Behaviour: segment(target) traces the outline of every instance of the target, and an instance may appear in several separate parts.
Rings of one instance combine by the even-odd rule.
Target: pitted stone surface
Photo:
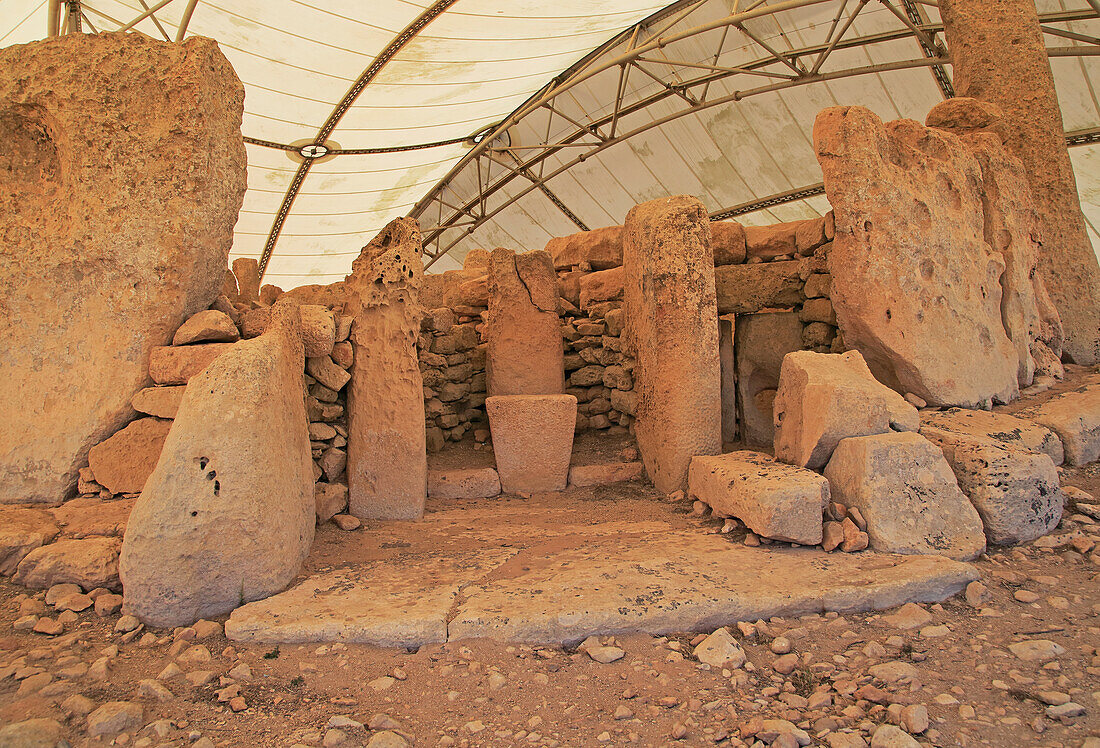
[[[814,144],[824,175],[826,193],[835,211],[836,235],[827,260],[832,280],[830,296],[846,346],[860,351],[879,380],[899,391],[913,393],[932,405],[980,406],[994,400],[1006,403],[1018,395],[1017,354],[1002,325],[1000,280],[1006,261],[985,240],[981,167],[961,137],[907,120],[885,123],[863,107],[833,107],[820,112],[814,125]]]
[[[229,63],[212,40],[196,37],[175,45],[130,33],[69,34],[0,50],[0,129],[4,134],[0,153],[0,285],[0,335],[7,353],[0,378],[0,402],[17,402],[0,424],[0,503],[61,502],[73,488],[89,449],[131,419],[130,398],[147,383],[149,350],[168,341],[186,317],[212,304],[222,288],[233,229],[245,190],[245,151],[240,131],[244,91]]]
[[[637,395],[635,433],[648,477],[660,491],[671,492],[685,488],[692,456],[718,454],[722,447],[722,431],[718,327],[714,261],[710,246],[710,227],[706,210],[699,201],[685,195],[646,202],[629,210],[624,231],[624,347],[637,358],[633,376]]]
[[[414,519],[422,516],[427,489],[427,469],[423,383],[417,357],[416,344],[422,312],[419,302],[419,291],[423,277],[421,233],[415,218],[395,219],[362,250],[345,282],[348,301],[345,312],[355,318],[350,334],[354,355],[347,399],[349,512],[359,518]]]
[[[1009,446],[997,439],[962,433],[934,426],[923,426],[920,434],[941,448],[957,479],[959,486],[977,510],[981,518],[988,541],[997,545],[1012,545],[1033,540],[1053,530],[1061,520],[1065,498],[1061,490],[1057,468],[1049,455],[1015,446]]]
[[[128,520],[120,561],[120,575],[125,586],[125,611],[154,626],[189,625],[199,618],[224,614],[241,604],[278,592],[294,579],[312,543],[315,519],[314,481],[303,389],[304,350],[297,307],[290,302],[272,307],[272,323],[262,336],[238,343],[195,378],[187,388],[160,458]]]
[[[921,426],[929,426],[979,439],[991,439],[1007,447],[1032,451],[1048,455],[1056,466],[1062,464],[1064,457],[1063,445],[1057,435],[1050,429],[1033,421],[1003,413],[957,408],[952,408],[943,411],[928,409],[920,412]]]

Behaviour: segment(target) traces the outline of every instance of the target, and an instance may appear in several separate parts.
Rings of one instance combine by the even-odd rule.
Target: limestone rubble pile
[[[209,307],[222,288],[232,234],[245,189],[245,152],[240,130],[245,92],[229,63],[213,41],[196,36],[176,45],[131,33],[68,34],[0,50],[0,131],[4,132],[6,167],[0,173],[0,334],[7,352],[0,379],[0,402],[15,403],[0,425],[0,503],[58,503],[71,496],[89,449],[131,419],[130,398],[147,383],[150,351],[166,344],[187,316]]]
[[[302,398],[304,355],[299,311],[292,301],[273,307],[271,325],[261,337],[238,343],[198,375],[188,387],[156,467],[129,518],[118,568],[125,590],[125,611],[154,626],[188,625],[200,617],[221,615],[248,601],[263,598],[284,588],[296,575],[312,543],[315,519],[314,485],[306,409]]]
[[[947,131],[927,128],[909,119],[886,123],[863,107],[833,107],[820,112],[814,126],[815,148],[824,173],[826,192],[835,212],[836,235],[828,258],[833,306],[846,346],[860,350],[877,377],[894,389],[916,395],[930,404],[975,407],[1013,400],[1035,370],[1031,352],[1033,342],[1054,343],[1037,322],[1042,318],[1029,276],[1035,261],[1034,210],[1019,182],[1019,170],[990,135],[968,140]]]

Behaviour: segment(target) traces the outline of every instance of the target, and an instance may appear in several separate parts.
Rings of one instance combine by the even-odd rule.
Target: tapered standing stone
[[[693,456],[718,454],[721,450],[722,421],[717,309],[710,228],[706,210],[698,200],[688,196],[676,196],[647,202],[630,209],[624,228],[624,333],[629,351],[637,358],[634,376],[637,399],[635,433],[647,472],[657,489],[668,492],[687,488],[688,467]]]
[[[519,254],[499,247],[492,252],[489,269],[487,378],[489,395],[553,395],[562,393],[564,386],[564,368],[561,324],[558,313],[558,285],[552,259],[546,251],[540,250]]]
[[[1041,241],[1039,264],[1052,299],[1060,314],[1065,333],[1064,351],[1080,364],[1100,363],[1100,267],[1087,235],[1070,158],[1067,150],[1059,101],[1034,0],[945,0],[939,5],[949,46],[957,95],[994,103],[1001,107],[1009,123],[1003,130],[1006,145],[1024,164],[1040,219]]]
[[[427,486],[427,472],[422,379],[418,364],[416,345],[421,313],[417,298],[423,275],[421,234],[415,218],[395,219],[363,249],[346,281],[347,301],[345,311],[354,318],[350,339],[355,353],[347,395],[348,437],[347,471],[350,513],[361,518],[394,519],[416,519],[423,515]]]

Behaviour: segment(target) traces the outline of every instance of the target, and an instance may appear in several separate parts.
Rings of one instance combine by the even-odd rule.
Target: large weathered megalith
[[[0,49],[0,162],[0,337],[5,351],[0,359],[0,402],[11,404],[0,424],[0,502],[61,502],[72,489],[89,448],[120,428],[133,414],[129,399],[146,384],[150,349],[167,344],[181,321],[214,302],[223,283],[233,228],[245,189],[245,153],[240,129],[245,91],[215,42],[196,36],[181,44],[160,43],[138,34],[106,33],[94,35],[76,34]]]
[[[486,367],[488,392],[492,396],[515,395],[546,395],[561,394],[564,388],[564,369],[561,324],[558,312],[559,297],[557,278],[550,254],[541,250],[518,254],[509,249],[499,248],[492,251],[488,280],[488,319],[486,333],[488,344]]]
[[[976,158],[959,137],[906,119],[884,124],[872,111],[861,107],[833,107],[820,112],[814,126],[815,149],[823,171],[826,192],[835,214],[836,234],[827,260],[832,278],[831,299],[846,345],[861,352],[878,379],[897,390],[916,394],[930,404],[974,407],[996,400],[1006,402],[1018,395],[1016,352],[1002,325],[1000,278],[1005,269],[1004,259],[985,242],[981,170]]]
[[[1021,160],[1038,209],[1042,245],[1039,252],[1039,266],[1065,327],[1065,351],[1078,364],[1100,363],[1100,266],[1089,240],[1064,135],[1061,108],[1034,0],[946,0],[940,6],[951,57],[955,88],[960,95],[998,104],[1006,116],[1005,145]]]
[[[347,471],[350,513],[361,518],[392,519],[415,519],[422,516],[427,492],[427,471],[423,385],[416,349],[422,311],[417,298],[423,276],[421,235],[416,219],[402,218],[393,221],[362,250],[345,282],[347,301],[344,312],[354,318],[350,339],[355,354],[347,396],[348,440]]]
[[[128,520],[118,569],[125,591],[125,610],[149,624],[164,627],[190,624],[198,618],[225,614],[241,604],[279,592],[295,578],[313,540],[315,518],[314,484],[307,419],[303,397],[304,350],[297,307],[289,301],[273,306],[271,324],[262,336],[236,344],[189,381],[159,460]]]
[[[1031,385],[1035,374],[1062,376],[1064,371],[1059,360],[1063,344],[1063,331],[1058,312],[1050,301],[1042,271],[1038,266],[1041,243],[1041,222],[1023,164],[1006,149],[1003,142],[1006,125],[1003,114],[997,106],[968,98],[953,98],[940,103],[929,112],[925,124],[958,134],[978,161],[982,176],[982,205],[984,216],[984,238],[994,251],[1002,254],[1006,267],[1000,281],[1002,290],[1001,313],[1003,326],[1016,351],[1018,366],[1017,378],[1021,388]]]
[[[670,492],[686,488],[691,457],[721,453],[722,435],[718,321],[710,227],[706,209],[699,201],[685,195],[646,202],[629,210],[624,229],[624,341],[637,362],[634,372],[637,397],[635,434],[647,473],[658,490]]]

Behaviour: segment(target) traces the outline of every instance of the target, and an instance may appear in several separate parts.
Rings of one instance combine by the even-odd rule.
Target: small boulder
[[[178,346],[196,343],[213,342],[236,342],[239,338],[238,328],[226,313],[213,309],[208,309],[199,312],[191,317],[178,328],[172,340],[172,345]]]
[[[38,509],[10,506],[0,507],[0,573],[6,576],[15,573],[17,567],[27,554],[53,540],[58,534],[58,526],[48,512]]]
[[[63,733],[62,725],[53,719],[41,718],[34,718],[10,724],[0,729],[0,745],[4,748],[53,748],[62,743]]]
[[[96,537],[76,540],[62,540],[36,549],[27,554],[19,564],[13,579],[18,584],[35,589],[44,589],[60,583],[70,582],[88,590],[100,587],[119,590],[118,561],[119,543],[117,539]]]
[[[738,641],[724,628],[720,628],[709,635],[693,649],[693,654],[701,662],[716,668],[728,668],[733,669],[740,668],[747,660],[746,654]]]
[[[140,493],[156,465],[172,422],[155,418],[143,418],[134,421],[120,431],[91,449],[89,453],[89,464],[95,475],[96,481],[114,494],[127,493]]]
[[[132,406],[137,412],[165,419],[174,419],[185,388],[182,384],[175,386],[161,386],[144,388],[134,395],[131,401]]]
[[[315,487],[315,509],[317,524],[323,524],[346,509],[348,502],[348,489],[347,484],[318,482]]]
[[[959,560],[972,560],[985,550],[985,539],[978,513],[959,487],[949,465],[938,448],[918,434],[904,432],[847,438],[838,444],[824,472],[835,501],[857,508],[866,520],[871,547],[880,552],[942,555]]]
[[[1061,439],[1064,449],[1066,462],[1071,465],[1083,465],[1100,459],[1100,375],[1092,375],[1086,383],[1075,390],[1056,395],[1045,403],[1022,410],[1017,415],[1053,430]]]
[[[145,712],[140,705],[132,702],[122,701],[113,701],[105,704],[88,715],[87,722],[88,734],[93,737],[106,736],[112,736],[124,731],[129,731],[141,726]]]

